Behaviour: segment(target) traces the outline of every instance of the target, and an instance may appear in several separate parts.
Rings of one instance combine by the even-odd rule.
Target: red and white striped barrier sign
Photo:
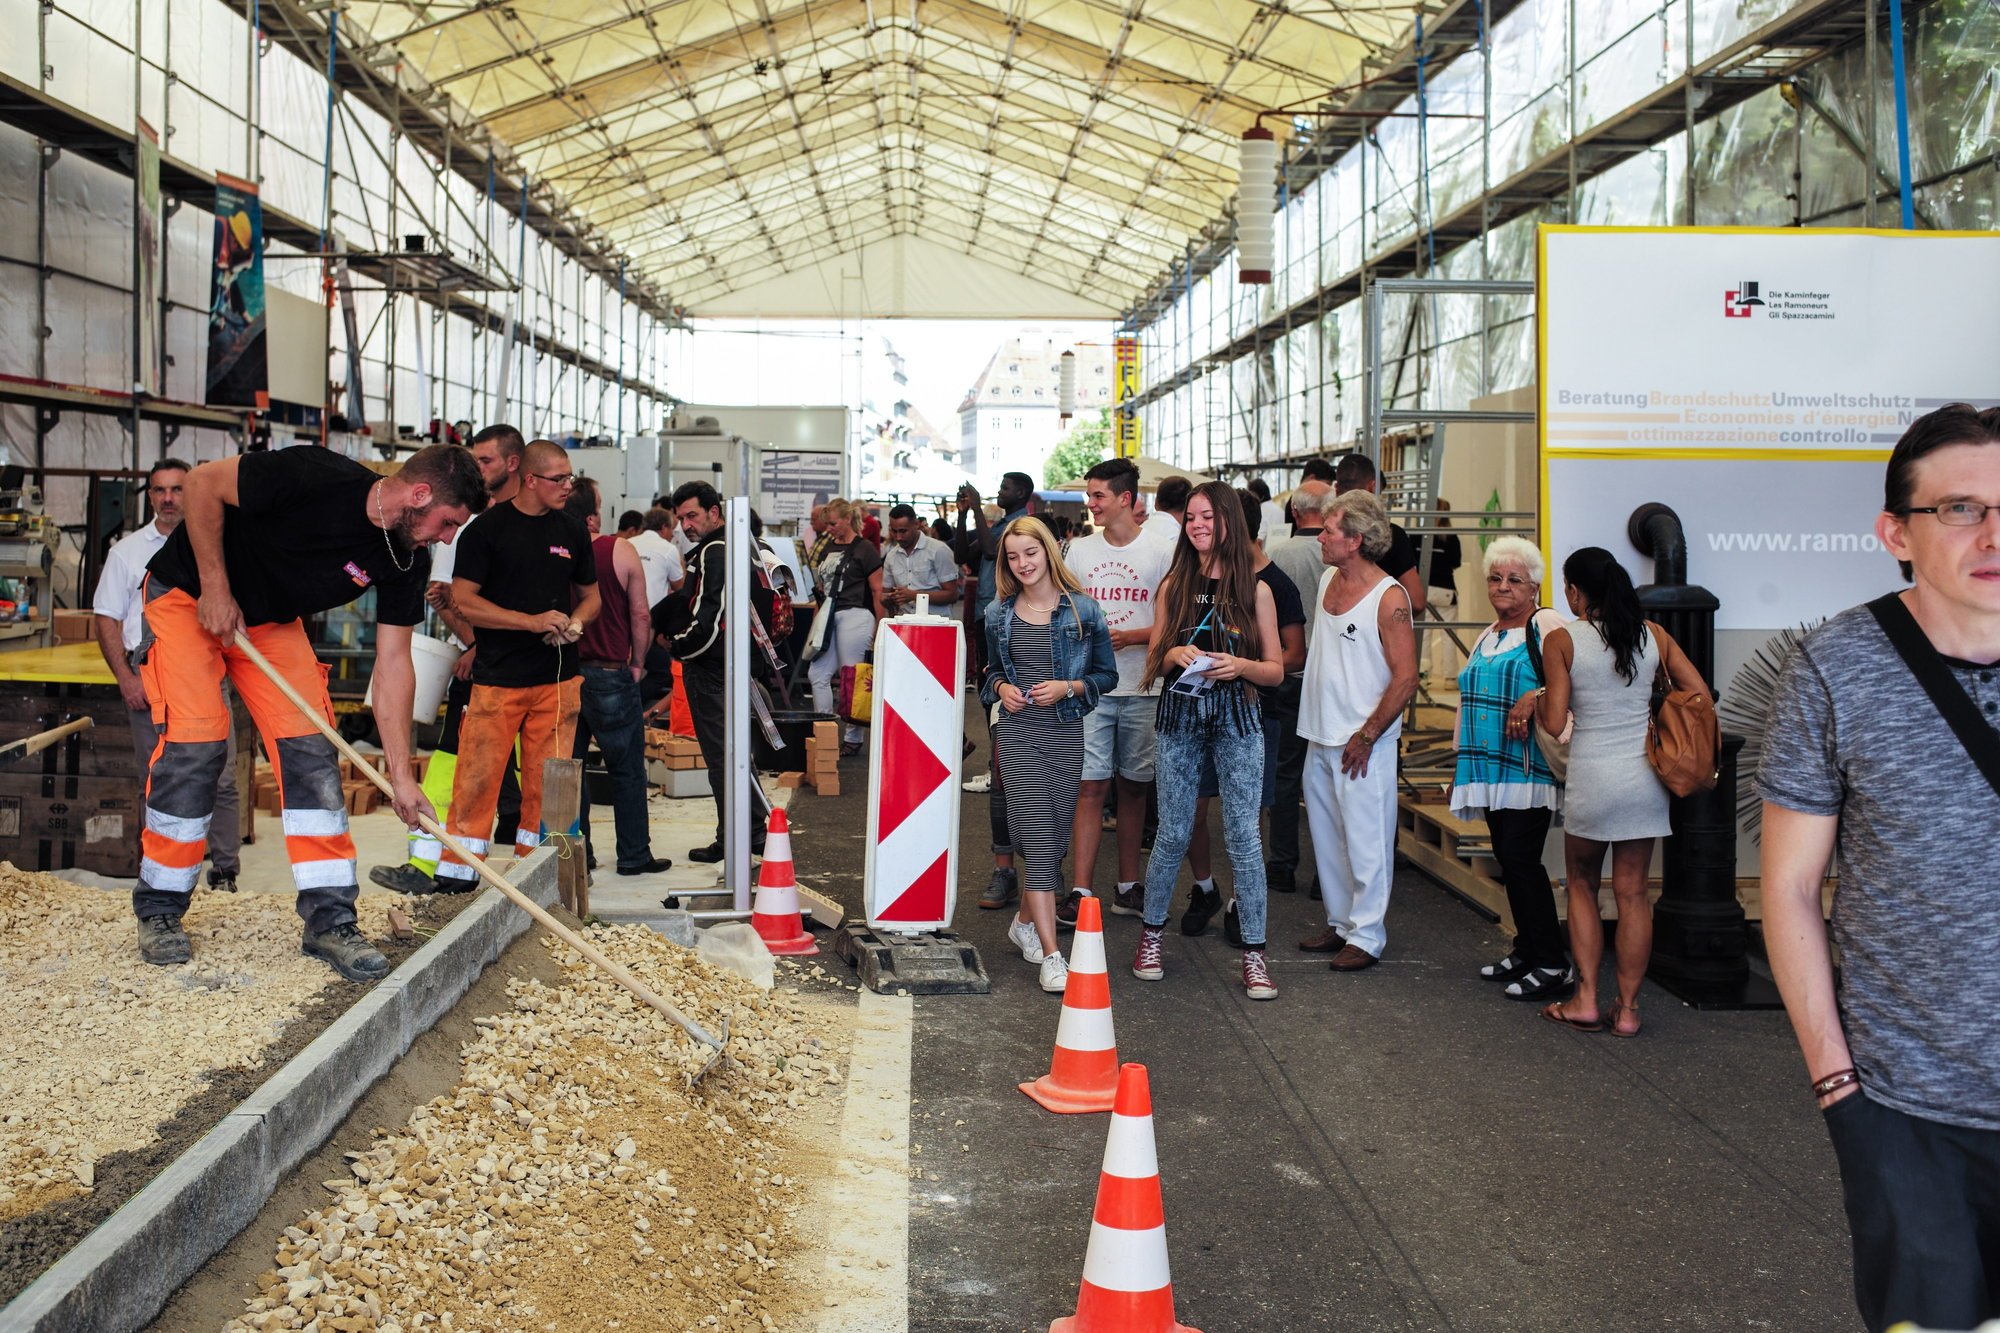
[[[864,910],[870,928],[918,932],[950,925],[956,897],[965,648],[962,626],[955,620],[928,614],[882,620],[875,640]]]

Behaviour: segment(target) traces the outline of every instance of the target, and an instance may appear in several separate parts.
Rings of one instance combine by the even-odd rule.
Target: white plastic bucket
[[[418,723],[435,723],[461,652],[444,641],[415,632],[411,639],[413,669],[415,678],[412,710],[413,720]],[[364,703],[373,709],[372,680]]]

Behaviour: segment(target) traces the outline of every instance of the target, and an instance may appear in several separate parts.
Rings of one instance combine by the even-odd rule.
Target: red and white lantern
[[[881,621],[875,641],[864,906],[868,925],[878,930],[914,932],[950,926],[956,898],[965,649],[963,628],[956,619],[920,614]]]

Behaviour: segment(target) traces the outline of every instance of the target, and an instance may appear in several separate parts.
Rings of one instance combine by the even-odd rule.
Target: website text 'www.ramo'
[[[1881,552],[1884,548],[1875,533],[1810,531],[1788,532],[1758,531],[1712,532],[1707,535],[1710,552],[1818,554],[1822,553]]]

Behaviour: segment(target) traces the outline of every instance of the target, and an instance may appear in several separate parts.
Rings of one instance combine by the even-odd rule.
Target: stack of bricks
[[[647,758],[661,761],[669,770],[690,770],[705,768],[705,763],[697,741],[665,730],[649,728],[645,733]]]
[[[780,780],[782,785],[796,787],[810,784],[820,795],[837,796],[841,792],[837,767],[841,744],[839,723],[819,722],[814,724],[813,734],[806,740],[807,768],[802,772],[785,774]]]

